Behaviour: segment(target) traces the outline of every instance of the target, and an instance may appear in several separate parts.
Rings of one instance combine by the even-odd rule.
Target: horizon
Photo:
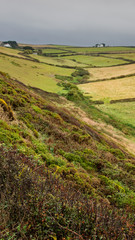
[[[65,0],[56,0],[55,2],[52,0],[30,0],[21,2],[17,0],[0,0],[1,4],[0,13],[0,19],[1,39],[16,39],[17,42],[36,44],[52,44],[57,45],[80,46],[93,46],[97,43],[104,43],[110,46],[135,46],[135,35],[134,30],[135,14],[134,16],[135,2],[132,0],[129,1],[125,0],[115,0],[112,2],[108,2],[108,0],[69,0],[68,2]]]
[[[98,42],[93,45],[94,46],[88,45],[73,45],[65,44],[47,43],[34,43],[28,42],[30,43],[26,42],[18,42],[19,41],[13,40],[9,39],[11,40],[0,40],[0,42],[1,42],[16,41],[16,42],[18,43],[16,44],[31,45],[42,45],[51,46],[49,45],[56,46],[54,45],[59,46],[64,46],[75,47],[79,47],[77,48],[82,47],[94,47],[92,48],[97,47],[95,46],[97,44],[103,44],[100,42]],[[135,47],[135,45],[106,45],[106,44],[105,42],[105,47]]]

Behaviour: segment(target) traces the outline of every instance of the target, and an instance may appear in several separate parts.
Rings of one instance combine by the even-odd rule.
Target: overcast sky
[[[135,45],[135,0],[0,0],[0,40],[16,40],[17,42],[28,43],[61,44],[87,46],[92,46],[98,43],[104,42],[108,45]]]

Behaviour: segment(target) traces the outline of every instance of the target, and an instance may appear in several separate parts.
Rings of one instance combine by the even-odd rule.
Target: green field
[[[59,53],[57,54],[61,53],[65,53],[68,51],[59,49],[51,48],[43,48],[42,51],[42,53],[57,53],[55,54]]]
[[[107,56],[112,58],[119,59],[119,58],[131,60],[135,61],[135,53],[125,53],[127,54],[124,53],[122,54],[110,54],[109,55],[107,54],[103,56]]]
[[[64,65],[74,67],[86,67],[86,64],[79,63],[72,61],[72,58],[71,60],[67,58],[59,57],[48,57],[36,55],[31,55],[31,57],[37,59],[41,62],[44,62],[49,64],[60,65],[60,66]]]
[[[55,78],[55,74],[61,75],[65,75],[70,76],[73,71],[74,70],[69,69],[52,66],[51,66],[44,64],[34,62],[23,59],[14,58],[1,55],[0,56],[0,70],[7,73],[13,78],[15,78],[20,81],[27,85],[43,89],[44,90],[52,92],[57,92],[61,91],[61,87],[57,86],[57,81]]]
[[[118,121],[122,121],[121,120],[125,123],[131,125],[135,128],[135,102],[126,102],[128,103],[123,103],[109,104],[99,105],[98,108],[104,112],[108,114],[113,116],[113,117],[117,118]]]
[[[78,55],[74,56],[67,56],[63,58],[66,59],[70,59],[76,61],[76,62],[86,64],[91,66],[92,67],[96,66],[97,67],[101,67],[110,66],[122,64],[126,63],[126,61],[117,59],[113,59],[100,56],[93,56],[81,55]]]
[[[82,53],[80,52],[85,53],[96,53],[94,52],[98,53],[97,52],[101,53],[108,52],[135,52],[135,48],[129,47],[102,47],[104,48],[100,47],[102,48],[90,47],[75,47],[65,46],[61,46],[61,49],[66,50],[68,50],[73,52]]]

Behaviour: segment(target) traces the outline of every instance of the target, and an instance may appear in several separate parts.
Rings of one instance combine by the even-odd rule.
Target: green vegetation
[[[49,48],[46,48],[42,49],[42,51],[43,55],[45,53],[66,53],[66,51],[62,49]]]
[[[94,53],[94,52],[98,53],[111,52],[109,53],[116,52],[135,52],[135,48],[129,47],[105,47],[101,48],[91,47],[74,47],[66,46],[62,46],[61,49],[70,51],[80,53]]]
[[[126,53],[121,54],[119,53],[120,54],[114,53],[116,54],[111,54],[107,55],[108,57],[118,59],[125,59],[131,61],[129,60],[135,61],[135,53],[128,53],[124,54]],[[106,56],[105,54],[104,56]]]
[[[1,53],[14,56],[19,57],[21,56],[19,53],[23,52],[20,50],[9,48],[0,47],[0,53]]]
[[[125,77],[125,75],[134,74],[134,64],[122,66],[94,68],[85,68],[81,61],[91,58],[93,67],[95,59],[100,66],[106,66],[107,60],[120,64],[113,59],[97,56],[78,55],[66,57],[50,57],[30,54],[24,55],[16,50],[2,48],[0,56],[0,171],[0,239],[40,239],[68,240],[75,239],[103,239],[122,240],[135,238],[134,216],[135,212],[135,156],[129,152],[120,144],[116,143],[105,131],[106,126],[110,127],[112,132],[118,131],[124,136],[135,141],[135,125],[134,121],[135,115],[135,105],[133,101],[134,85],[134,76]],[[98,48],[74,48],[56,45],[54,49],[41,49],[49,54],[61,54],[65,48],[66,54],[74,54],[70,51],[77,51],[82,53],[92,51],[134,51],[134,48],[123,47],[96,49]],[[118,102],[111,104],[112,100],[119,100],[129,98],[129,102]],[[96,130],[101,125],[106,125],[100,130]],[[116,77],[115,80],[103,79],[107,78]],[[90,80],[101,80],[94,83]],[[70,59],[76,57],[76,62]],[[93,121],[95,127],[90,126]],[[122,73],[124,77],[118,78]],[[103,90],[101,94],[101,85]],[[99,100],[99,102],[92,101]]]
[[[41,62],[47,63],[50,64],[59,66],[72,67],[78,67],[76,66],[80,67],[84,67],[87,65],[79,63],[73,61],[69,59],[66,59],[62,57],[49,57],[37,55],[29,55],[32,57],[40,61]]]
[[[0,176],[2,181],[1,190],[2,193],[0,214],[1,238],[12,238],[17,239],[20,237],[41,239],[46,236],[53,237],[57,239],[67,239],[80,238],[88,239],[88,237],[104,237],[108,236],[113,239],[125,236],[129,237],[134,235],[133,216],[135,208],[134,177],[134,157],[123,150],[100,134],[93,128],[82,122],[73,115],[64,107],[61,99],[61,107],[57,107],[46,92],[43,98],[28,90],[25,86],[15,82],[1,72],[0,86],[1,104],[4,118],[0,122],[0,165]],[[65,87],[67,91],[67,98],[79,104],[88,103],[89,99],[85,98],[76,86],[69,83]],[[9,105],[10,105],[15,118],[10,121],[6,114]],[[114,223],[112,228],[111,221]],[[116,226],[119,221],[119,227]],[[102,230],[106,228],[106,232]]]
[[[128,126],[133,128],[134,129],[133,133],[135,130],[135,120],[134,122],[135,116],[135,102],[130,102],[124,103],[124,102],[122,103],[110,104],[106,104],[98,106],[99,109],[103,112],[108,114],[117,120],[117,122],[124,122],[122,123]]]
[[[81,55],[77,55],[75,56],[70,56],[64,57],[64,59],[68,59],[73,60],[78,63],[80,63],[90,65],[90,67],[94,67],[94,66],[98,67],[99,65],[99,67],[112,66],[126,63],[126,61],[117,59],[109,58],[101,56],[93,56]]]
[[[57,86],[57,83],[55,79],[55,74],[65,75],[66,74],[68,76],[74,71],[70,69],[61,68],[53,66],[42,64],[36,62],[30,61],[23,59],[17,59],[19,58],[14,59],[11,57],[6,57],[2,55],[0,55],[0,65],[1,71],[3,71],[8,72],[11,76],[11,77],[15,78],[20,81],[27,85],[43,89],[44,90],[52,92],[58,92],[62,90],[62,89]]]

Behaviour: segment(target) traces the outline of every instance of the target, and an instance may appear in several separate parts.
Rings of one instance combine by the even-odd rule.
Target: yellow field
[[[14,49],[4,47],[0,47],[0,53],[9,54],[7,55],[12,55],[16,56],[23,57],[25,58],[26,57],[21,55],[18,53],[22,51]]]
[[[94,68],[86,69],[89,71],[90,75],[90,79],[87,81],[92,80],[94,80],[108,78],[117,77],[123,75],[134,74],[135,72],[135,64],[131,64],[127,65],[121,66],[110,67],[98,68]]]
[[[55,48],[55,45],[51,45],[43,44],[39,45],[41,44],[27,44],[23,43],[19,43],[17,44],[21,47],[28,46],[30,46],[34,48],[44,48],[48,47]]]
[[[131,98],[135,98],[135,77],[127,77],[127,78],[112,80],[105,81],[99,82],[90,83],[84,84],[79,85],[79,87],[83,92],[88,94],[93,97],[94,100],[109,100],[118,99]]]

